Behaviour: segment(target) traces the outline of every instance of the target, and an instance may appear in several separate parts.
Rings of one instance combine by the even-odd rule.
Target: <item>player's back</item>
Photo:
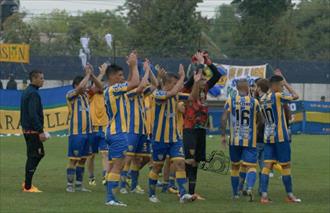
[[[109,119],[109,133],[112,135],[122,133],[126,133],[127,131],[127,114],[126,99],[125,94],[127,91],[127,82],[123,83],[120,83],[110,86],[104,90],[104,95],[106,107],[106,111]]]
[[[108,122],[108,118],[106,112],[105,103],[104,99],[103,92],[98,92],[90,96],[90,111],[92,123],[93,126],[106,126]]]
[[[265,121],[264,140],[265,143],[271,143],[289,141],[288,129],[286,119],[284,112],[283,104],[287,103],[288,101],[292,100],[292,97],[283,93],[277,92],[270,92],[263,95],[260,100],[261,110]]]
[[[226,103],[225,108],[230,112],[230,116],[229,120],[230,124],[230,145],[236,146],[251,147],[256,147],[257,129],[257,114],[260,109],[258,100],[250,96],[239,96],[229,98]]]
[[[86,134],[91,133],[91,128],[90,109],[87,94],[83,93],[84,94],[75,94],[75,90],[72,90],[67,93],[66,97],[67,101],[67,105],[69,110],[68,118],[69,116],[69,134],[71,135]]]

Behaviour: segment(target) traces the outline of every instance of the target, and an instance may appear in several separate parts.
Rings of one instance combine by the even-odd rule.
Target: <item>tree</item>
[[[294,12],[294,19],[296,27],[298,31],[298,40],[300,48],[301,46],[300,53],[301,57],[311,60],[311,59],[324,60],[330,60],[330,4],[329,0],[317,0],[309,1],[303,0],[298,4],[297,8]]]
[[[233,3],[238,5],[238,14],[240,17],[240,24],[237,32],[237,36],[233,37],[235,45],[240,48],[239,53],[237,56],[243,58],[287,58],[287,50],[294,49],[295,44],[294,39],[295,38],[293,30],[294,26],[291,21],[289,13],[292,9],[293,6],[290,0],[234,0]]]
[[[147,55],[168,56],[185,56],[189,55],[198,48],[198,40],[201,33],[200,26],[198,21],[199,15],[196,11],[197,4],[201,0],[183,0],[179,1],[175,0],[169,0],[165,1],[161,0],[127,0],[125,6],[128,11],[127,17],[129,26],[131,29],[130,42],[130,46],[137,49]]]
[[[215,19],[212,20],[211,24],[210,35],[212,39],[221,50],[222,54],[228,57],[232,57],[236,55],[237,55],[235,45],[233,41],[233,37],[237,34],[234,33],[238,30],[239,19],[236,15],[236,9],[235,5],[222,5],[218,7],[216,12]]]

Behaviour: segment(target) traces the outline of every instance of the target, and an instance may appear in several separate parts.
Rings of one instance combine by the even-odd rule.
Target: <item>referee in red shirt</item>
[[[202,79],[198,82],[194,82],[194,75],[192,75],[188,81],[184,84],[183,92],[191,93],[194,83],[198,84],[199,91],[186,103],[184,117],[183,139],[186,162],[186,171],[189,182],[189,194],[195,195],[197,199],[203,200],[205,199],[195,193],[195,189],[197,176],[198,164],[201,161],[205,161],[206,149],[206,131],[208,127],[208,107],[206,102],[208,90],[212,88],[217,83],[221,76],[221,75],[216,66],[210,60],[206,51],[198,51],[193,57],[193,61],[195,69],[194,73],[202,72]],[[212,73],[212,76],[208,81],[204,71],[206,67],[209,67]]]

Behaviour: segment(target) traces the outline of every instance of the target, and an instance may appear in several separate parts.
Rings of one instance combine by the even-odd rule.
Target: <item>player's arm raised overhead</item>
[[[151,89],[153,90],[159,87],[159,83],[156,77],[152,71],[150,67],[150,62],[147,58],[146,60],[147,64],[144,65],[146,66],[145,69],[149,69],[149,76],[150,82],[153,88]]]
[[[127,90],[131,90],[135,88],[139,85],[139,75],[137,65],[137,55],[135,51],[133,51],[128,57],[127,63],[129,67],[129,78],[127,82]]]
[[[95,76],[93,72],[93,68],[89,63],[86,67],[86,69],[89,69],[90,71],[90,78],[98,89],[101,90],[103,90],[103,85],[99,79],[97,79],[99,78]],[[100,78],[102,79],[101,76]]]
[[[202,72],[198,72],[196,73],[195,71],[194,76],[194,82],[191,93],[190,92],[190,97],[188,97],[192,100],[199,100],[200,96],[200,88],[199,84],[202,77]]]
[[[282,77],[283,79],[283,85],[288,91],[291,95],[293,100],[295,100],[299,99],[299,95],[298,94],[291,86],[286,80],[284,76],[280,70],[276,70],[274,73],[274,74]]]
[[[171,97],[177,95],[178,92],[182,89],[184,81],[185,75],[184,68],[182,64],[179,65],[179,70],[178,75],[179,73],[179,78],[177,82],[173,88],[166,93],[167,98],[168,97]]]
[[[149,62],[144,62],[144,75],[139,84],[136,90],[137,93],[139,93],[143,92],[144,88],[146,87],[148,83],[148,79],[150,74],[150,67],[148,70],[147,66],[149,65],[145,65]]]
[[[80,94],[83,94],[85,91],[86,85],[87,85],[91,75],[91,72],[92,70],[88,68],[87,67],[86,65],[85,70],[85,77],[83,79],[75,89],[71,92],[67,94],[67,99],[70,100],[74,97]]]

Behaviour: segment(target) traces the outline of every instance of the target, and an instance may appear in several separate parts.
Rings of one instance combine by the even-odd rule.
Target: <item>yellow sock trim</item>
[[[282,169],[281,172],[282,175],[285,176],[291,175],[291,169],[289,168],[285,169]]]
[[[139,166],[133,163],[132,165],[131,163],[131,170],[134,171],[139,171],[140,167],[139,169]]]
[[[239,176],[239,170],[231,170],[231,176]]]
[[[149,173],[149,178],[154,180],[158,180],[159,177],[158,174],[155,173],[151,170]]]
[[[247,171],[247,167],[243,167],[241,166],[239,170],[239,172],[244,173],[248,172]]]
[[[256,168],[249,168],[247,172],[249,173],[250,172],[256,172],[257,171]]]
[[[282,171],[282,166],[279,164],[275,164],[274,163],[273,168],[281,173]]]
[[[186,172],[184,171],[176,171],[175,176],[176,174],[176,178],[186,178]]]
[[[124,171],[128,171],[130,167],[130,164],[125,164],[123,170]]]
[[[120,174],[113,173],[109,173],[108,175],[107,173],[107,179],[106,177],[107,181],[119,181],[120,179]]]
[[[270,169],[265,167],[263,168],[261,173],[267,175],[269,175],[270,171]]]

